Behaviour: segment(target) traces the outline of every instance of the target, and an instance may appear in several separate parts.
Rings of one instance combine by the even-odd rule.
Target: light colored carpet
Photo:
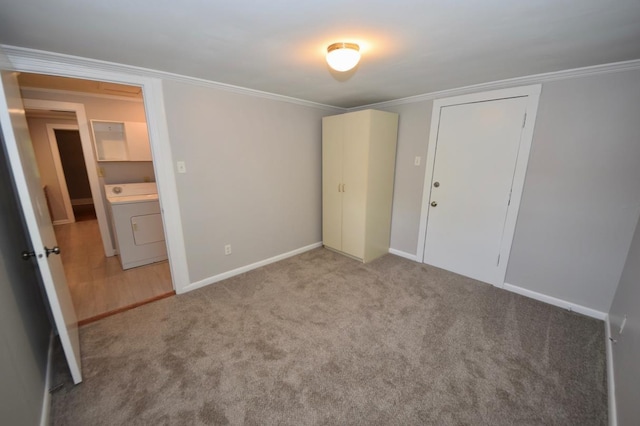
[[[605,425],[607,421],[604,323],[489,286],[442,270],[389,255],[365,265],[321,248],[193,292],[153,303],[81,328],[84,383],[74,387],[59,355],[56,381],[66,382],[64,388],[52,395],[52,420],[55,425],[190,425],[198,424],[235,425],[503,425],[526,424]]]

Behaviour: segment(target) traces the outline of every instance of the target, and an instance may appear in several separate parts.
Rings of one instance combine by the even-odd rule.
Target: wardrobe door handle
[[[345,184],[342,184],[342,192],[345,192]]]
[[[338,187],[338,192],[341,192],[341,185],[339,182]]]

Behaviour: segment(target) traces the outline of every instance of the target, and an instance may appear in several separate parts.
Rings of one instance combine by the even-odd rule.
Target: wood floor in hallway
[[[97,220],[89,220],[55,226],[56,237],[61,251],[62,261],[79,323],[83,324],[136,306],[174,294],[168,262],[164,261],[127,270],[122,270],[118,256],[105,257]]]

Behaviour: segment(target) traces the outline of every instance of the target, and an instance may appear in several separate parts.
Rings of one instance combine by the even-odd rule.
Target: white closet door
[[[349,124],[345,129],[345,140],[343,146],[343,208],[342,251],[358,258],[364,259],[365,236],[366,226],[366,210],[367,180],[369,157],[369,148],[371,115],[371,111],[362,111],[350,115]]]
[[[322,151],[323,161],[322,165],[323,177],[323,244],[328,247],[338,250],[342,250],[342,151],[344,136],[344,125],[345,119],[341,116],[334,116],[323,119],[323,144]]]
[[[526,97],[520,97],[441,107],[436,150],[425,243],[424,262],[448,270],[486,282],[493,283],[497,280],[499,256],[521,137],[527,101]]]

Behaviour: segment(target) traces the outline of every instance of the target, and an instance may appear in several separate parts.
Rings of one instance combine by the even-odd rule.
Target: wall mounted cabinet
[[[389,244],[398,124],[398,114],[372,110],[365,110],[323,118],[323,243],[325,247],[341,252],[364,262],[368,262],[388,252]]]
[[[146,123],[142,122],[121,122],[97,120],[91,120],[96,156],[97,161],[152,161],[148,132]]]

